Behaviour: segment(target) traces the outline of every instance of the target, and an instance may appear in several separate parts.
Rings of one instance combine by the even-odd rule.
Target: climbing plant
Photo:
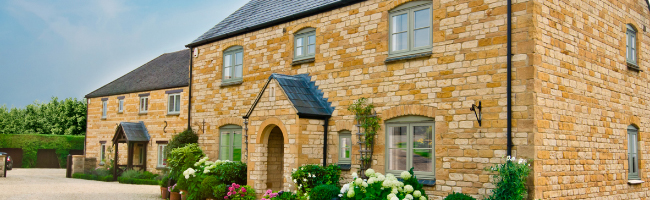
[[[347,109],[355,115],[355,119],[359,128],[364,131],[359,130],[359,141],[363,141],[359,149],[361,158],[359,159],[362,161],[361,166],[362,171],[369,168],[372,160],[372,155],[374,144],[375,137],[377,133],[380,129],[380,119],[374,111],[374,105],[368,102],[368,98],[362,98],[357,100],[351,105]]]

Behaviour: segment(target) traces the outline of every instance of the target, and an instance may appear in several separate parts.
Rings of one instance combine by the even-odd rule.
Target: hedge
[[[63,168],[65,168],[67,164],[67,156],[70,150],[83,150],[84,146],[84,136],[60,135],[44,135],[22,134],[0,134],[0,148],[21,148],[23,151],[22,168],[31,168],[36,165],[37,151],[40,149],[55,149],[59,161],[59,165]]]
[[[148,179],[138,179],[132,178],[118,177],[118,181],[119,183],[128,184],[148,185],[159,185],[159,181],[158,180]]]
[[[74,173],[72,176],[73,178],[89,180],[96,180],[100,181],[109,182],[113,181],[113,176],[111,175],[104,176],[102,177],[95,175],[80,173]]]

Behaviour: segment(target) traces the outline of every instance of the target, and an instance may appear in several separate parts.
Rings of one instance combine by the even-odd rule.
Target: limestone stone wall
[[[99,154],[101,147],[100,142],[105,140],[107,149],[113,145],[111,141],[115,133],[115,129],[120,122],[136,122],[143,121],[146,126],[151,137],[151,140],[147,147],[147,160],[146,162],[148,171],[157,172],[157,146],[156,141],[169,141],[174,134],[181,132],[187,128],[187,114],[189,87],[175,88],[117,95],[105,97],[90,98],[88,106],[88,120],[86,144],[86,158],[97,158],[97,165],[102,161]],[[181,109],[180,114],[172,115],[167,115],[168,97],[165,92],[171,90],[176,90],[183,89],[181,93]],[[149,93],[149,109],[147,114],[139,114],[140,99],[139,94]],[[123,142],[119,147],[120,164],[127,164],[127,145]],[[108,98],[107,113],[106,119],[101,119],[102,111],[102,98]],[[124,109],[123,113],[118,113],[118,97],[124,96]],[[114,149],[110,156],[108,151],[106,151],[107,156],[114,157]]]
[[[453,191],[466,193],[476,197],[484,196],[493,187],[484,168],[500,162],[506,153],[506,1],[492,0],[432,1],[433,54],[429,57],[385,63],[388,53],[388,11],[408,1],[402,0],[369,0],[297,20],[225,39],[198,47],[198,57],[193,58],[192,75],[192,128],[205,121],[206,133],[203,145],[214,147],[218,141],[217,129],[228,119],[240,119],[248,110],[271,73],[294,74],[309,74],[335,108],[330,124],[328,162],[337,162],[337,135],[339,130],[350,130],[354,134],[358,131],[351,127],[354,116],[346,109],[355,100],[366,96],[376,107],[377,114],[384,120],[403,115],[424,115],[435,119],[435,146],[436,186],[428,188],[427,193],[432,199],[442,199]],[[530,158],[534,157],[533,134],[534,69],[533,64],[533,14],[535,2],[526,0],[516,0],[514,7],[514,59],[513,72],[514,132],[515,154]],[[298,155],[308,154],[304,159],[313,164],[322,164],[322,150],[316,143],[322,136],[322,122],[297,118],[289,108],[257,108],[255,116],[250,118],[249,137],[249,184],[253,181],[257,190],[260,173],[251,170],[263,169],[264,145],[253,143],[265,129],[260,124],[275,117],[289,130],[285,148],[285,173],[299,165],[293,161]],[[231,86],[221,86],[223,50],[236,45],[243,46],[244,53],[243,84]],[[316,54],[314,62],[293,66],[293,34],[306,27],[316,28]],[[377,152],[374,157],[373,166],[377,171],[384,173],[384,130],[380,130],[375,148]],[[483,104],[483,125],[479,126],[474,115],[468,108],[479,101]],[[358,146],[353,151],[353,166],[358,167]]]
[[[533,23],[537,30],[531,36],[536,38],[534,45],[536,55],[534,60],[535,74],[535,150],[535,199],[648,199],[650,195],[650,150],[648,145],[650,108],[647,103],[650,96],[648,69],[648,52],[650,39],[646,28],[650,22],[647,1],[585,0],[577,1],[559,0],[557,1],[535,1]],[[646,182],[638,185],[628,185],[627,138],[627,129],[629,125],[639,126],[639,166],[641,179]],[[631,24],[638,30],[637,41],[639,71],[628,69],[626,62],[626,24]]]

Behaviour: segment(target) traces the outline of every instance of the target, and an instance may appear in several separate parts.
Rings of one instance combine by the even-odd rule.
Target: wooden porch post
[[[118,162],[119,158],[118,160],[118,153],[119,147],[118,149],[119,142],[116,142],[115,145],[115,155],[114,159],[113,174],[113,181],[117,181],[117,176]]]
[[[143,148],[142,146],[144,153],[143,159],[142,157],[141,160],[142,158],[143,168],[142,166],[143,171],[146,171],[147,163],[147,156],[148,142],[146,142],[145,144],[144,142]]]
[[[127,157],[128,158],[127,165],[127,169],[132,169],[133,167],[133,151],[134,147],[133,143],[127,141],[128,150]]]

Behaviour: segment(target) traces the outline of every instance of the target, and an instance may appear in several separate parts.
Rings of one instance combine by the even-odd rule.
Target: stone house
[[[166,166],[166,157],[164,153],[166,145],[173,135],[186,129],[188,124],[189,74],[190,49],[175,52],[163,54],[117,79],[86,95],[88,106],[87,128],[85,158],[97,158],[99,166],[106,164],[115,157],[114,141],[119,138],[119,134],[125,134],[130,144],[126,145],[122,144],[118,145],[119,165],[128,165],[154,172]],[[132,158],[127,158],[127,154],[132,154]]]
[[[529,180],[530,197],[536,199],[644,199],[650,197],[649,180],[648,118],[650,93],[647,74],[649,34],[645,31],[650,18],[647,2],[642,0],[559,0],[555,1],[515,0],[510,6],[506,0],[413,1],[405,0],[304,0],[299,2],[253,0],[186,46],[192,50],[190,69],[190,126],[200,131],[200,145],[212,159],[241,160],[248,163],[248,183],[259,191],[294,188],[289,177],[291,170],[305,164],[337,164],[359,170],[359,152],[354,115],[346,109],[358,98],[369,98],[382,122],[374,148],[372,168],[382,173],[397,173],[415,166],[416,175],[427,182],[427,193],[431,199],[441,199],[454,191],[481,197],[494,187],[485,168],[501,162],[507,154],[532,160],[532,173]],[[480,102],[482,106],[480,124],[470,107]],[[411,145],[422,140],[431,144]]]

